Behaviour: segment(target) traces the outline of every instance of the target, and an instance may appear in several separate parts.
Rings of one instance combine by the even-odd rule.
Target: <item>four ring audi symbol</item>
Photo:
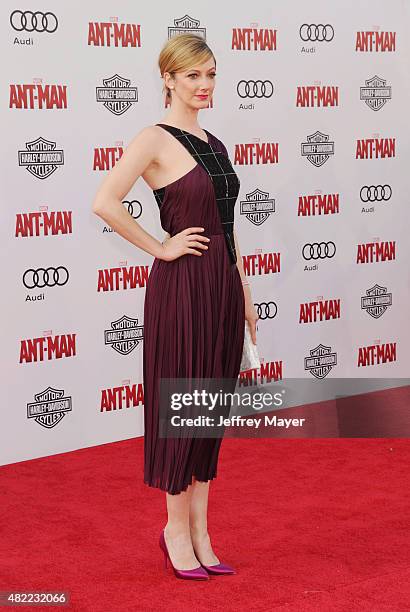
[[[360,191],[360,198],[362,202],[388,201],[392,195],[392,190],[389,185],[385,184],[386,185],[379,185],[363,186]]]
[[[334,31],[333,27],[329,24],[303,24],[300,28],[300,36],[303,41],[320,42],[324,41],[329,42],[334,38]]]
[[[247,80],[242,80],[238,82],[237,91],[238,95],[242,98],[268,98],[272,96],[274,88],[272,82],[269,80]]]
[[[138,219],[142,214],[142,206],[140,202],[136,200],[129,201],[127,200],[123,200],[123,204],[127,205],[127,210],[131,216],[135,219]],[[134,206],[136,209],[135,215],[134,212]]]
[[[305,260],[331,258],[335,255],[336,251],[336,244],[332,241],[327,242],[311,243],[305,244],[302,250],[302,255]]]
[[[34,32],[32,31],[52,33],[55,32],[58,26],[58,21],[56,15],[50,12],[43,13],[39,11],[34,12],[30,11],[26,11],[14,10],[10,16],[10,23],[14,30],[19,31]]]
[[[259,320],[273,319],[277,313],[277,306],[275,302],[271,301],[269,302],[263,302],[254,304],[259,318]]]
[[[23,276],[23,283],[26,288],[31,289],[36,287],[38,288],[42,288],[46,286],[51,287],[56,285],[61,286],[65,285],[68,282],[69,276],[68,270],[63,265],[56,268],[50,267],[46,269],[42,268],[26,270]]]

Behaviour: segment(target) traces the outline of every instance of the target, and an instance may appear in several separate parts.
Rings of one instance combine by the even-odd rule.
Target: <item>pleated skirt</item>
[[[194,479],[205,482],[216,478],[219,454],[222,438],[201,438],[197,437],[159,438],[159,395],[161,378],[223,378],[234,379],[238,377],[243,347],[245,312],[243,287],[237,266],[230,261],[223,233],[208,235],[211,239],[208,250],[200,257],[189,254],[170,262],[154,258],[146,289],[144,308],[143,373],[144,385],[144,482],[149,486],[158,488],[173,495],[185,491]]]

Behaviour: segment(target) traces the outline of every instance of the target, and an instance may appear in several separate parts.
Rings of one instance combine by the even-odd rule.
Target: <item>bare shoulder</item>
[[[133,137],[128,146],[129,147],[134,148],[143,146],[147,151],[153,152],[157,148],[159,141],[159,135],[155,126],[144,126],[134,137]]]
[[[106,202],[113,198],[122,200],[140,176],[145,178],[157,164],[161,149],[161,141],[160,137],[155,126],[146,126],[139,131],[130,141],[120,158],[111,170],[105,177],[98,190],[95,200]]]
[[[150,166],[160,166],[167,162],[169,155],[170,146],[173,139],[169,136],[168,132],[159,126],[155,125],[149,125],[141,129],[135,136],[129,145],[137,149],[142,147],[149,155],[151,163]]]

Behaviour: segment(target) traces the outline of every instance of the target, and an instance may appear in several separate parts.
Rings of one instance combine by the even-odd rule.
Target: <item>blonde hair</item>
[[[187,70],[193,65],[203,63],[213,57],[216,67],[216,60],[211,50],[203,37],[196,34],[182,33],[172,37],[166,42],[161,51],[158,60],[158,65],[162,79],[166,71],[173,76],[176,72]],[[163,92],[166,88],[166,97],[171,99],[171,93],[169,88],[164,85]]]

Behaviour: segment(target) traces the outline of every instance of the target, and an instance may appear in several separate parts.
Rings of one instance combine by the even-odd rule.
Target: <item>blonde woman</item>
[[[144,308],[143,376],[144,382],[144,483],[166,492],[168,520],[159,540],[166,566],[168,558],[177,577],[188,579],[209,579],[210,574],[235,574],[235,570],[219,560],[212,548],[207,525],[207,512],[210,480],[216,477],[221,438],[163,438],[158,435],[159,409],[159,379],[164,378],[238,378],[242,353],[245,319],[249,322],[252,340],[256,343],[256,313],[244,272],[234,227],[234,208],[239,191],[239,182],[222,141],[198,124],[198,111],[207,108],[215,87],[216,63],[214,55],[201,36],[181,33],[167,41],[159,55],[159,68],[171,106],[163,120],[157,124],[143,128],[130,143],[119,161],[103,181],[95,197],[92,210],[121,236],[155,257],[146,288]],[[136,223],[121,202],[140,175],[149,186],[159,207],[161,225],[169,236],[161,243]]]

